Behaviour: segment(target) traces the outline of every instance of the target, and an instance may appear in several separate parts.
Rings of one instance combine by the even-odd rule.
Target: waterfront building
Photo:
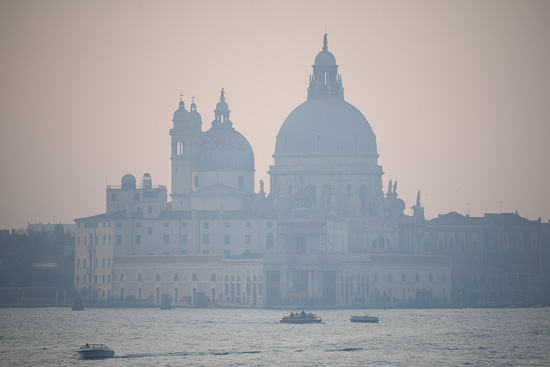
[[[292,111],[282,125],[276,139],[274,163],[270,168],[270,192],[266,194],[262,181],[257,193],[254,188],[254,155],[248,140],[235,129],[223,88],[208,131],[202,131],[202,118],[195,103],[187,110],[183,101],[179,102],[170,132],[172,184],[169,203],[166,186],[153,187],[151,176],[145,173],[141,187],[136,187],[135,177],[128,174],[122,178],[120,187],[108,186],[105,214],[77,219],[74,286],[87,297],[97,299],[148,300],[158,304],[163,293],[170,294],[175,304],[202,304],[262,306],[293,305],[312,305],[342,307],[387,306],[441,306],[493,300],[502,302],[505,297],[476,298],[460,279],[474,276],[463,264],[478,264],[469,258],[457,263],[456,256],[463,243],[470,248],[476,242],[479,252],[489,233],[484,223],[474,226],[475,230],[458,231],[456,222],[442,229],[443,219],[425,220],[419,193],[412,215],[405,215],[405,202],[398,197],[397,182],[390,181],[385,193],[382,184],[383,169],[378,163],[376,136],[364,115],[344,99],[344,91],[334,55],[329,50],[325,35],[322,50],[315,58],[306,101]],[[531,274],[535,253],[530,251],[525,267],[506,272],[477,275],[477,283],[491,284],[493,275],[498,283],[499,273],[511,281],[524,282],[524,273]],[[441,237],[450,247],[450,232],[457,233],[453,250],[437,247]],[[524,243],[533,241],[532,229],[521,232]],[[517,300],[532,301],[538,298],[527,295]],[[534,283],[545,277],[527,275]]]

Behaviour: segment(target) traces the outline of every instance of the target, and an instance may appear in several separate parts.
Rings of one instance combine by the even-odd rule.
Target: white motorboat
[[[365,316],[351,316],[350,320],[351,322],[366,323],[378,323],[380,318],[373,316],[363,315]]]
[[[108,347],[103,344],[86,344],[81,346],[77,351],[81,359],[104,358],[109,358],[114,357],[114,350]]]

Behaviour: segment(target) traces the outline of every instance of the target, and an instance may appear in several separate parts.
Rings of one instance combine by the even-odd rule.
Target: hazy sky
[[[385,190],[389,179],[398,180],[398,193],[406,202],[409,215],[419,189],[428,219],[452,211],[479,216],[487,212],[513,212],[546,222],[550,216],[550,1],[137,1],[0,1],[0,228],[25,228],[27,222],[70,222],[76,218],[105,212],[105,184],[119,185],[122,175],[131,173],[140,181],[144,172],[152,173],[153,183],[167,185],[170,193],[170,138],[168,134],[181,92],[188,107],[194,94],[204,129],[209,128],[222,86],[225,90],[234,127],[250,141],[256,157],[256,191],[261,178],[269,185],[268,168],[272,165],[276,134],[288,114],[306,99],[311,66],[322,45],[323,33],[328,32],[328,46],[340,66],[346,100],[363,112],[376,134]]]

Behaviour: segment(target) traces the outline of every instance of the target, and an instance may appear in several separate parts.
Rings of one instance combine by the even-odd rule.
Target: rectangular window
[[[152,234],[153,232],[153,228],[152,227],[148,227],[147,230],[147,234]]]
[[[209,250],[203,250],[203,254],[205,255],[209,254]]]
[[[117,245],[121,245],[122,243],[122,235],[116,235],[116,243]]]
[[[105,275],[103,275],[102,278],[102,283],[105,283]]]
[[[187,234],[183,234],[181,237],[181,243],[183,244],[187,244],[188,242],[188,238]]]
[[[108,277],[107,282],[110,283],[110,279],[111,281],[110,276],[111,275],[108,275]]]
[[[230,222],[225,222],[225,228],[230,228]]]
[[[246,236],[245,234],[245,244],[249,245],[250,243],[251,245],[251,235],[247,234]]]
[[[135,226],[137,227],[135,228],[140,228],[141,226],[141,222],[136,222]]]
[[[230,255],[230,250],[224,250],[224,257],[229,257]]]
[[[163,236],[163,243],[164,245],[168,245],[170,242],[170,235],[166,234],[164,235]]]
[[[103,244],[106,244],[106,237],[104,234],[103,239]]]
[[[246,228],[250,228],[251,226],[251,222],[246,222],[245,225]]]
[[[137,245],[141,245],[141,235],[136,235],[135,238],[135,244]]]
[[[80,268],[80,261],[81,260],[77,259],[77,269]]]
[[[208,234],[204,234],[203,237],[203,244],[209,244],[209,236]]]
[[[111,237],[109,234],[108,239],[108,243],[110,246],[111,242]]]
[[[164,227],[167,228],[169,227],[169,222],[164,222]]]
[[[244,176],[238,176],[238,186],[239,188],[243,188],[244,186]]]
[[[270,221],[271,222],[267,222],[267,228],[272,228],[272,222]]]
[[[208,229],[209,227],[209,222],[204,222],[203,227],[204,229]]]
[[[196,188],[198,187],[199,179],[198,181],[198,177],[196,174],[194,177],[194,187]]]
[[[148,212],[149,214],[153,212],[153,207],[152,206],[148,206]]]
[[[188,224],[186,223],[188,222],[182,222],[182,227],[185,228],[186,228]]]
[[[116,193],[112,193],[111,195],[111,199],[112,201],[116,201]]]
[[[226,234],[225,236],[224,234],[224,244],[230,244],[230,235]]]
[[[139,193],[137,193],[134,195],[134,199],[135,201],[139,201],[140,200]]]
[[[106,262],[105,263],[105,258],[103,258],[102,261],[102,267],[105,268]]]
[[[186,250],[181,250],[181,254],[184,255],[185,255],[189,252]]]
[[[122,227],[122,223],[121,222],[117,222],[116,225],[117,228],[121,228]]]
[[[108,262],[108,268],[111,268],[111,260],[109,257]]]
[[[77,245],[80,245],[80,237],[78,237],[77,240]]]

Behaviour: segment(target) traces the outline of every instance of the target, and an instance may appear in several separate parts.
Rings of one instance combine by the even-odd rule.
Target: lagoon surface
[[[87,309],[78,313],[67,308],[1,308],[0,313],[0,366],[282,366],[517,366],[550,366],[550,308],[390,310],[367,310],[369,314],[380,317],[379,324],[350,323],[349,316],[367,313],[356,310],[305,310],[323,317],[324,324],[291,325],[279,323],[280,318],[291,312],[279,310],[237,309],[190,309],[180,308],[164,311],[157,309]],[[102,360],[79,360],[76,351],[79,346],[86,343],[103,343],[116,350],[115,358]]]

